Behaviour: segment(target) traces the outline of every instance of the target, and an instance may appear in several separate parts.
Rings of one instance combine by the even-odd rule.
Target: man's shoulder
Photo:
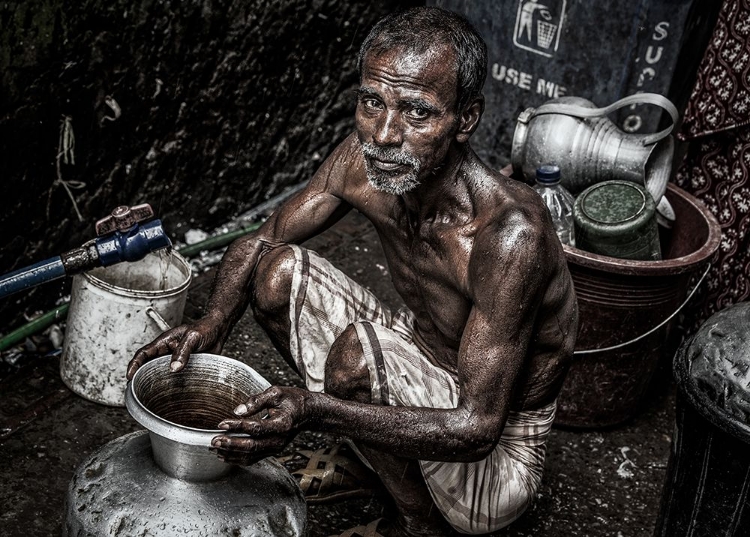
[[[322,167],[331,166],[329,167],[350,171],[360,168],[364,171],[364,162],[362,156],[360,143],[357,138],[356,133],[352,133],[336,146],[324,163]]]
[[[356,133],[352,133],[339,143],[314,174],[312,182],[319,189],[343,197],[347,197],[360,188],[363,181],[366,177],[364,169],[364,162],[361,151],[361,146],[357,138]]]
[[[512,207],[521,208],[527,207],[531,209],[538,205],[539,197],[526,183],[512,176],[513,170],[510,165],[498,170],[491,167],[470,148],[462,170],[467,176],[470,182],[476,185],[475,190],[483,197],[490,197],[494,199],[491,205],[482,210],[499,213]]]
[[[480,185],[479,189],[481,202],[478,209],[479,220],[481,224],[478,231],[488,240],[505,237],[511,232],[515,233],[527,231],[539,232],[544,226],[548,211],[541,198],[531,187],[521,181],[512,178],[499,171],[485,167],[482,171],[478,172],[475,179]]]
[[[483,202],[471,257],[471,264],[484,264],[489,258],[497,262],[503,259],[522,257],[524,262],[536,263],[540,257],[547,256],[554,248],[557,237],[549,223],[548,210],[539,196],[526,184],[494,171],[490,177],[493,185],[487,189],[488,193]]]

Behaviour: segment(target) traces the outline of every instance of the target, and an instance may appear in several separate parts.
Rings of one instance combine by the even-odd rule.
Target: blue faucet
[[[138,261],[151,252],[161,249],[171,247],[171,242],[165,233],[159,219],[150,220],[154,215],[150,204],[141,204],[133,207],[119,206],[107,217],[96,222],[97,237],[78,248],[0,277],[0,298],[66,276],[86,271],[99,266],[108,266],[124,261]]]

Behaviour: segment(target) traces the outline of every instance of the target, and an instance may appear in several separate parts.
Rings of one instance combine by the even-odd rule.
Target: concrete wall
[[[117,206],[150,202],[172,237],[180,241],[190,225],[209,229],[309,176],[321,161],[353,127],[356,50],[374,21],[390,10],[423,2],[312,0],[11,0],[0,3],[0,274],[61,253],[93,237],[93,223]],[[60,126],[66,116],[75,136],[74,163],[59,156]],[[65,291],[61,282],[40,287],[28,296],[10,298],[16,311],[35,295],[42,302]],[[83,220],[79,221],[73,204],[58,176],[68,183]],[[9,306],[9,298],[0,303],[0,321]]]

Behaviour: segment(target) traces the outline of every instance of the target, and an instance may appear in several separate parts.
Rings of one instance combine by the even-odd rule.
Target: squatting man
[[[437,8],[417,8],[385,17],[372,29],[359,52],[360,86],[357,93],[356,130],[335,149],[300,193],[280,207],[255,233],[236,240],[223,256],[203,318],[168,331],[138,351],[127,368],[129,379],[146,360],[172,353],[171,371],[181,371],[193,352],[219,353],[232,328],[248,306],[284,358],[302,378],[307,388],[273,386],[235,409],[236,418],[218,424],[232,436],[219,435],[211,443],[220,458],[230,463],[247,464],[280,452],[302,430],[322,431],[351,439],[350,455],[373,470],[396,506],[396,517],[376,523],[379,535],[487,534],[514,521],[532,501],[541,481],[546,441],[555,413],[556,401],[575,343],[578,309],[563,251],[543,202],[528,186],[487,167],[468,144],[483,114],[482,88],[486,72],[486,45],[470,24],[460,16]],[[406,306],[395,311],[301,243],[328,228],[353,208],[368,217],[378,233],[395,287]],[[266,419],[251,417],[266,412]]]

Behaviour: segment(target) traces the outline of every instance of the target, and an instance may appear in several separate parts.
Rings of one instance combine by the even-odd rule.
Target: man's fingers
[[[255,440],[245,437],[233,437],[221,435],[214,438],[211,445],[211,450],[217,453],[219,458],[228,463],[247,465],[278,452],[273,446],[268,446],[265,442]]]
[[[252,438],[235,436],[220,435],[213,438],[211,443],[211,447],[216,449],[248,454],[254,453],[258,447],[258,442]]]
[[[165,332],[154,340],[137,351],[128,366],[127,377],[130,381],[138,368],[148,361],[159,356],[171,354],[170,369],[174,372],[182,370],[188,362],[191,353],[202,351],[208,345],[213,349],[222,346],[220,341],[214,344],[213,329],[207,328],[203,325],[183,325]]]
[[[131,380],[138,368],[155,357],[164,355],[172,352],[171,344],[175,340],[171,331],[163,334],[150,343],[137,350],[133,358],[129,363],[126,375],[127,379]]]
[[[133,359],[129,363],[127,369],[126,377],[129,382],[133,377],[138,368],[139,368],[146,362],[148,358],[142,350],[138,350]]]
[[[248,442],[246,441],[251,440],[246,437],[233,437],[226,435],[217,435],[212,439],[211,443],[211,447],[216,448],[226,448],[233,447],[237,450],[241,444],[243,448],[247,447]]]
[[[240,405],[234,409],[234,414],[241,416],[252,415],[264,409],[275,405],[275,400],[279,393],[272,387],[254,396],[250,397],[246,403]]]
[[[192,352],[198,346],[201,335],[198,333],[193,331],[189,331],[182,336],[182,338],[174,350],[170,365],[171,372],[177,372],[183,369],[187,363]]]
[[[253,437],[272,435],[285,434],[289,431],[289,427],[286,423],[279,419],[269,419],[265,420],[251,419],[226,419],[217,426],[221,429],[233,432],[239,432],[247,434]]]
[[[241,428],[244,420],[236,419],[226,419],[219,423],[218,426],[219,429],[230,431],[239,431],[246,432]]]

